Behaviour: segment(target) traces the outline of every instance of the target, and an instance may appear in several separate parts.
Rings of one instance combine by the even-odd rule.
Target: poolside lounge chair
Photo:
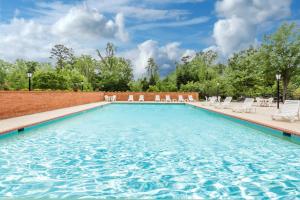
[[[142,102],[144,101],[144,95],[140,95],[139,97],[139,101]]]
[[[114,95],[111,97],[111,101],[114,102],[115,102],[117,98],[116,99],[116,95]]]
[[[299,116],[300,102],[299,100],[286,100],[281,108],[277,114],[272,115],[272,119],[274,120],[285,119],[291,121],[289,122],[294,122],[295,120],[299,120]]]
[[[267,101],[267,106],[270,107],[274,104],[273,103],[274,98],[269,98]]]
[[[106,95],[105,94],[104,98],[106,102],[109,102],[110,100],[108,96]]]
[[[262,102],[262,99],[259,97],[257,97],[255,98],[256,102],[256,106],[261,106]]]
[[[179,95],[178,98],[178,102],[184,102],[184,99],[182,95]]]
[[[195,102],[195,100],[194,100],[192,95],[188,95],[188,101],[191,102]]]
[[[217,98],[217,102],[221,103],[221,96],[218,96]]]
[[[253,107],[252,106],[254,102],[254,98],[246,98],[242,105],[243,106],[239,106],[232,109],[233,112],[255,112],[255,108]]]
[[[217,102],[217,97],[215,96],[213,96],[209,98],[209,105],[212,106],[216,104]]]
[[[129,95],[128,97],[128,101],[131,102],[135,101],[134,100],[134,99],[133,95]]]
[[[155,95],[155,102],[160,102],[160,95]]]
[[[209,101],[209,97],[205,96],[205,102],[208,102]]]
[[[232,100],[232,97],[226,97],[224,101],[225,102],[220,103],[216,105],[215,104],[215,108],[225,109],[230,107],[230,104]]]
[[[171,97],[170,99],[170,95],[166,95],[166,100],[165,98],[166,102],[172,102]]]

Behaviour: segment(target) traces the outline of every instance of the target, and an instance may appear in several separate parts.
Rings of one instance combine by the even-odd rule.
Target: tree
[[[71,65],[73,62],[74,58],[74,54],[72,49],[65,46],[61,44],[56,44],[51,50],[51,54],[50,58],[56,60],[56,68],[59,69],[59,70],[64,68],[69,64]]]
[[[96,60],[91,57],[92,56],[87,55],[83,55],[75,59],[74,64],[74,69],[75,69],[83,75],[92,86],[94,89],[96,86],[95,80],[96,78],[96,64],[97,66]]]
[[[295,23],[289,24],[285,23],[273,34],[265,37],[264,41],[262,45],[262,52],[264,64],[267,69],[274,78],[277,71],[281,74],[283,85],[283,99],[285,100],[287,97],[287,90],[291,79],[296,73],[299,69],[300,61],[300,31],[296,27]]]
[[[97,50],[98,55],[101,59],[97,67],[98,72],[97,77],[97,83],[96,83],[99,89],[106,91],[127,91],[129,88],[129,82],[132,80],[133,76],[132,70],[132,66],[130,61],[123,58],[117,57],[115,55],[115,48],[112,43],[108,43],[106,49],[106,55],[104,58],[101,54],[99,50]]]
[[[11,68],[11,64],[2,60],[0,60],[0,90],[7,89],[8,89],[7,84],[6,86],[7,73],[9,68]]]
[[[235,96],[257,96],[264,95],[261,89],[263,85],[263,70],[261,66],[257,63],[258,57],[259,59],[259,54],[258,49],[250,48],[243,51],[236,53],[230,58],[228,62],[228,66],[226,70],[225,77],[226,81],[225,82],[226,85],[230,85],[233,87],[228,87],[226,88],[234,91]]]
[[[149,79],[149,85],[152,86],[150,85],[155,85],[157,81],[159,78],[158,67],[153,58],[149,58],[148,61],[148,65],[146,67],[147,75]]]

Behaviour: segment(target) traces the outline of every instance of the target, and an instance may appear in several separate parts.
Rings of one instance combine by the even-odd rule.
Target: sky
[[[73,49],[76,55],[89,54],[97,58],[95,49],[103,51],[108,42],[113,42],[117,48],[117,54],[131,60],[135,77],[143,76],[149,57],[153,57],[160,67],[160,72],[164,75],[173,70],[176,62],[180,62],[180,57],[188,55],[193,56],[196,52],[210,50],[218,52],[220,59],[226,59],[236,52],[246,48],[250,45],[259,45],[264,35],[274,32],[284,22],[295,22],[300,26],[300,0],[58,0],[0,0],[0,58],[9,61],[13,61],[19,58],[23,59],[49,62],[51,48],[56,44],[63,44]]]

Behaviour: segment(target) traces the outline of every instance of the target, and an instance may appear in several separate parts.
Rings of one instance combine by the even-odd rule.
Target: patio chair
[[[216,105],[215,104],[215,108],[222,109],[230,108],[230,104],[232,100],[232,97],[226,97],[224,101],[225,102],[220,103]]]
[[[166,99],[165,97],[166,102],[172,102],[171,97],[170,99],[170,95],[166,95]]]
[[[113,95],[111,99],[112,102],[115,102],[117,99],[116,95]]]
[[[195,102],[195,101],[192,95],[188,95],[188,101],[191,102]]]
[[[274,120],[285,119],[291,121],[289,122],[294,122],[295,120],[299,120],[299,116],[300,102],[299,100],[286,100],[282,106],[281,109],[279,109],[278,113],[272,115],[272,119]]]
[[[209,97],[205,96],[205,102],[208,102],[209,101]]]
[[[139,97],[139,101],[142,102],[144,101],[144,95],[140,95]]]
[[[155,95],[155,102],[160,102],[160,95]]]
[[[129,95],[128,97],[128,101],[131,102],[135,101],[134,100],[134,99],[133,95]]]
[[[267,101],[267,105],[268,107],[272,107],[273,106],[273,102],[274,98],[269,98]]]
[[[178,98],[178,102],[184,102],[184,99],[182,95],[179,95]]]
[[[215,96],[213,96],[209,98],[209,105],[212,106],[216,104],[217,102],[217,97]]]
[[[104,98],[106,102],[109,102],[110,100],[110,98],[106,95],[105,94]]]
[[[243,106],[239,106],[232,109],[233,112],[255,112],[255,108],[253,107],[252,106],[254,102],[254,98],[246,98],[242,105]]]
[[[262,99],[259,97],[257,97],[255,98],[256,102],[256,106],[262,106]]]

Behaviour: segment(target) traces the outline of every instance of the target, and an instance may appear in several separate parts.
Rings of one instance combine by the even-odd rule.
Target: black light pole
[[[84,83],[85,82],[81,82],[81,91],[83,91],[84,87],[83,89]]]
[[[30,72],[27,73],[28,81],[29,81],[28,84],[28,89],[30,92],[32,88],[31,85],[31,81],[32,73]]]
[[[281,74],[277,73],[276,75],[277,85],[277,109],[279,109],[280,94],[279,88],[280,90],[280,86],[279,83],[280,85]]]
[[[219,97],[218,99],[219,95],[219,83],[217,83],[217,99],[219,102]]]

